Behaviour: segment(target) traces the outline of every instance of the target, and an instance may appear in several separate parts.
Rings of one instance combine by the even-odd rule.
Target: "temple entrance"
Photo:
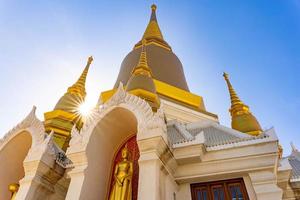
[[[130,186],[130,188],[132,192],[130,192],[130,196],[132,197],[132,200],[137,200],[138,186],[139,170],[138,161],[140,154],[139,156],[139,151],[136,139],[136,134],[125,141],[119,148],[116,154],[115,155],[113,162],[112,167],[110,178],[110,188],[109,193],[111,198],[112,193],[114,193],[114,189],[116,182],[114,175],[115,175],[116,169],[120,163],[123,159],[122,157],[122,153],[125,147],[128,150],[129,154],[127,160],[130,162],[132,162],[133,170]]]
[[[231,179],[233,180],[228,180],[212,182],[202,183],[192,184],[191,186],[192,200],[247,200],[249,199],[247,193],[243,180],[244,179]]]
[[[76,176],[71,180],[70,187],[74,184],[74,189],[78,183],[82,185],[81,191],[74,191],[68,190],[67,199],[78,199],[101,200],[106,200],[108,199],[111,181],[111,174],[114,161],[116,154],[124,143],[126,141],[133,136],[137,134],[137,120],[133,112],[123,107],[116,107],[105,114],[97,123],[93,125],[85,152],[82,152],[87,161],[88,164],[84,170],[82,177]]]

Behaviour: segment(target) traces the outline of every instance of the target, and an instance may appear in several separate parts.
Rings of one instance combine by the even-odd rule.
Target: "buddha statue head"
[[[130,153],[127,147],[127,144],[122,150],[122,158],[125,160],[127,160],[129,156]]]

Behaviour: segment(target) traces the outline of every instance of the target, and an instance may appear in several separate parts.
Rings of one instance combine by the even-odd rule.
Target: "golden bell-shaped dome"
[[[262,131],[261,127],[259,123],[255,117],[250,111],[249,107],[242,102],[236,93],[231,84],[229,80],[229,77],[227,73],[224,73],[223,75],[228,87],[229,92],[231,101],[231,109],[230,107],[229,111],[231,114],[232,120],[231,124],[232,128],[241,132],[256,136],[257,135],[259,135]]]

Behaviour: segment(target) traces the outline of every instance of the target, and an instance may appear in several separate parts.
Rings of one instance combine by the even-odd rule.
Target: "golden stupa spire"
[[[83,98],[85,98],[86,95],[85,86],[86,79],[91,62],[92,64],[93,58],[91,55],[89,58],[88,56],[88,60],[85,68],[78,80],[70,87],[69,87],[67,92],[73,94],[77,94],[81,96]]]
[[[146,39],[142,40],[142,48],[138,64],[136,65],[131,74],[131,76],[127,83],[126,87],[126,91],[127,91],[148,101],[150,105],[153,109],[155,111],[157,110],[160,104],[160,102],[158,96],[156,92],[156,89],[152,75],[152,71],[148,65],[146,51]]]
[[[228,74],[224,72],[223,75],[227,84],[231,100],[231,106],[239,104],[243,104],[244,103],[240,100],[231,84],[229,79],[229,75]]]
[[[142,41],[142,48],[138,64],[137,65],[133,70],[132,73],[132,75],[142,74],[152,78],[152,72],[149,66],[148,67],[147,57],[145,49],[146,47],[145,48],[146,43],[145,39],[143,40]]]
[[[84,69],[78,80],[70,87],[69,87],[67,91],[59,100],[52,111],[44,113],[45,120],[44,123],[46,132],[49,133],[54,130],[54,140],[58,146],[65,150],[68,146],[69,141],[71,136],[70,135],[73,126],[76,125],[76,128],[79,129],[82,127],[83,123],[81,115],[78,112],[79,107],[84,101],[86,95],[85,84],[89,68],[93,60],[94,59],[90,56]]]
[[[231,125],[232,123],[232,128],[239,131],[252,135],[259,135],[262,131],[261,127],[259,123],[255,117],[254,117],[250,111],[249,107],[241,101],[230,82],[228,73],[224,73],[223,75],[228,87],[229,92],[231,101],[231,109],[230,107],[229,111],[231,114],[232,120]]]
[[[163,36],[159,27],[156,16],[156,11],[157,7],[154,3],[151,7],[152,12],[151,15],[149,23],[145,31],[142,39],[153,38],[158,38],[162,40],[163,40]]]

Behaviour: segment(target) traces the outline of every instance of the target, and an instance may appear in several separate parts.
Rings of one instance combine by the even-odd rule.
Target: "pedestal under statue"
[[[110,200],[131,200],[132,198],[132,186],[133,164],[132,162],[128,160],[129,154],[129,152],[126,146],[122,149],[122,161],[121,161],[115,166],[114,177],[114,183],[110,196]]]

